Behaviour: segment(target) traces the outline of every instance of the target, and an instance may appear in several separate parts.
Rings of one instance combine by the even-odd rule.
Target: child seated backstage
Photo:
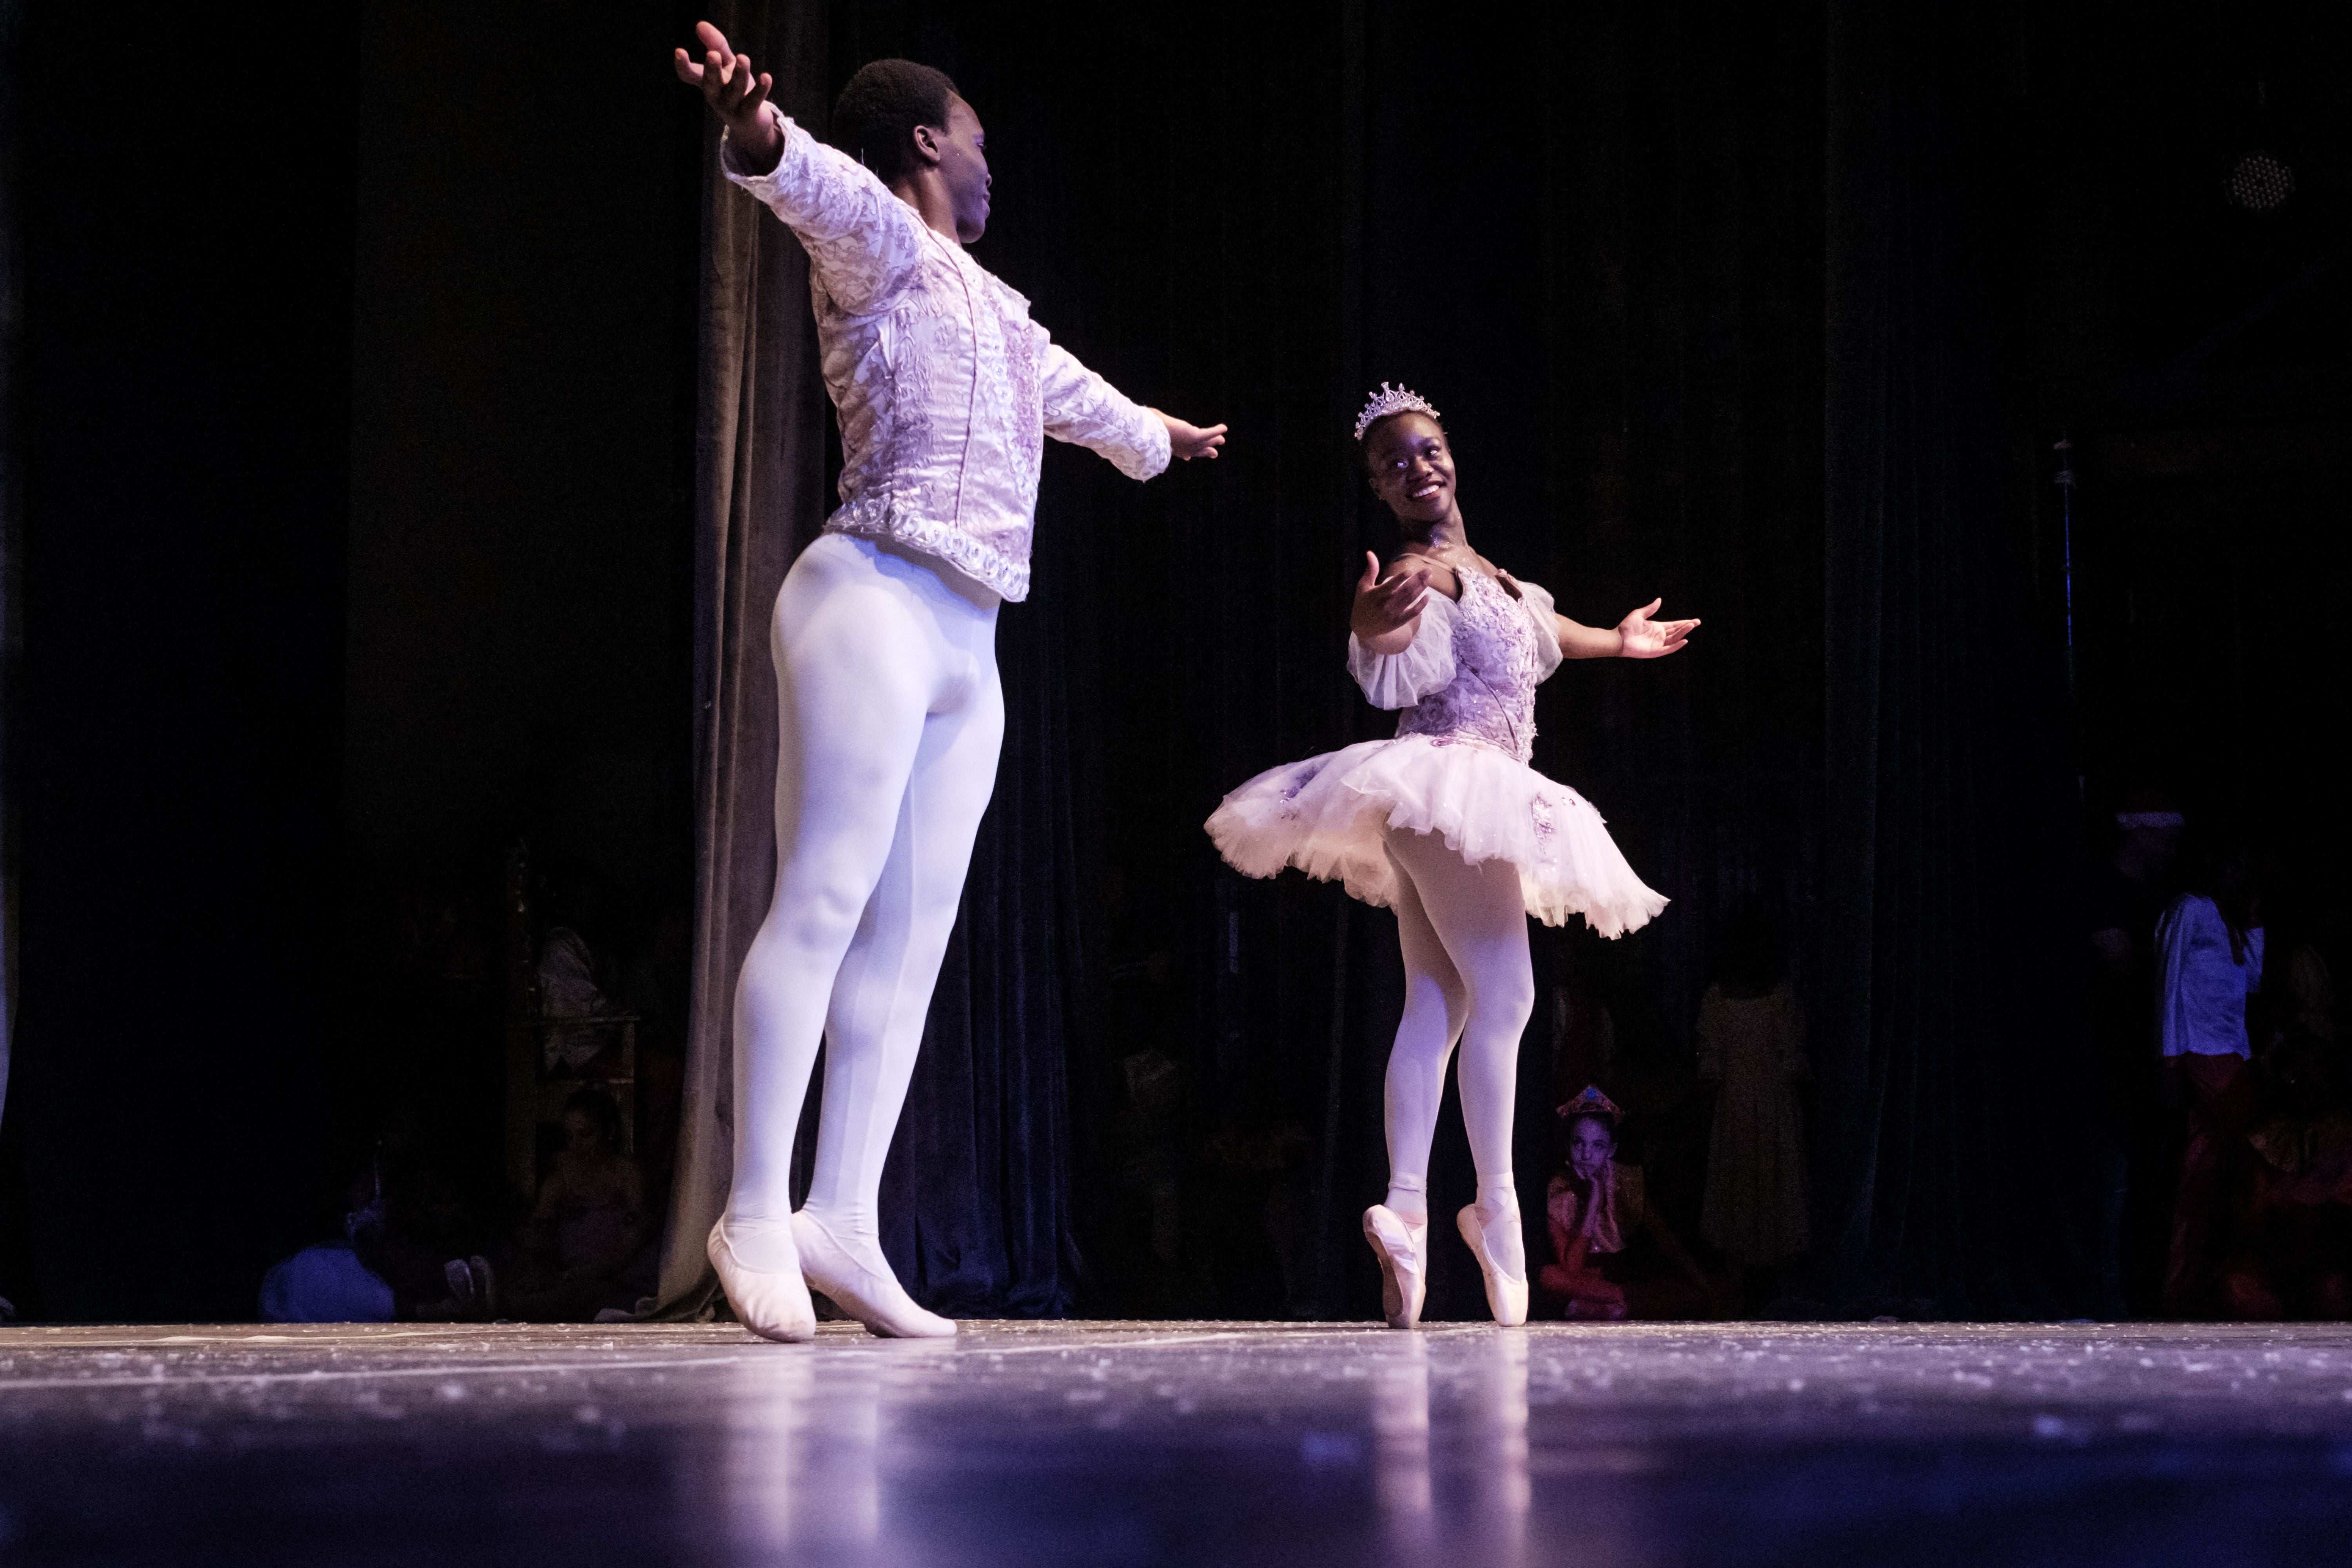
[[[1535,1282],[1539,1311],[1573,1320],[1666,1320],[1718,1317],[1717,1289],[1646,1199],[1642,1168],[1614,1161],[1619,1109],[1595,1087],[1589,1086],[1558,1110],[1566,1137],[1566,1157],[1548,1185],[1547,1219],[1555,1260],[1539,1269]]]
[[[570,1096],[563,1110],[566,1145],[544,1181],[525,1238],[526,1272],[522,1289],[507,1299],[509,1314],[523,1321],[592,1321],[602,1311],[627,1311],[654,1289],[654,1231],[648,1223],[642,1175],[635,1163],[624,1151],[621,1112],[608,1094],[584,1088]]]

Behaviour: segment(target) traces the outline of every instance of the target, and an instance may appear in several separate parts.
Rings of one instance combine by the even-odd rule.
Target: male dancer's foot
[[[730,1220],[723,1215],[708,1237],[707,1250],[732,1310],[743,1325],[765,1338],[784,1342],[808,1342],[815,1338],[816,1321],[792,1226],[785,1222]]]
[[[1425,1214],[1415,1224],[1384,1203],[1369,1207],[1363,1215],[1362,1228],[1380,1262],[1382,1278],[1383,1313],[1389,1327],[1401,1330],[1415,1328],[1424,1301],[1428,1227]]]
[[[955,1322],[921,1308],[902,1288],[881,1254],[877,1237],[840,1235],[804,1208],[792,1215],[793,1234],[798,1247],[802,1272],[808,1285],[826,1295],[843,1310],[864,1324],[871,1333],[884,1337],[932,1338],[952,1337],[958,1331]]]
[[[1457,1226],[1479,1262],[1494,1321],[1502,1326],[1517,1326],[1528,1321],[1528,1296],[1521,1210],[1508,1176],[1481,1183],[1479,1202],[1458,1211]]]

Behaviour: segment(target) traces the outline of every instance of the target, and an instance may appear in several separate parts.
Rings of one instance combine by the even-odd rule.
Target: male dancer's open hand
[[[721,31],[705,20],[696,29],[704,56],[698,64],[683,47],[674,51],[674,65],[680,80],[698,88],[713,110],[725,124],[745,173],[766,173],[782,158],[782,133],[765,109],[773,83],[769,73],[755,73],[750,57],[734,53]]]
[[[1162,420],[1170,435],[1171,458],[1188,461],[1196,457],[1216,458],[1226,437],[1227,426],[1222,423],[1206,428],[1197,426],[1153,408],[1153,413]]]

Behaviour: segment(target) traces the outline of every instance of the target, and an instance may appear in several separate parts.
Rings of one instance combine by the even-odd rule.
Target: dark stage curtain
[[[2001,351],[2017,330],[1995,258],[2018,243],[2012,149],[2021,106],[1998,19],[1963,7],[1889,8],[1835,0],[1828,31],[1826,372],[1826,838],[1819,1044],[1824,1165],[1819,1289],[1838,1310],[1984,1318],[2083,1310],[2094,1262],[2059,1246],[2085,1201],[2078,1148],[2090,1122],[2066,1098],[2074,1078],[2062,958],[2071,868],[2060,653],[2035,572],[2031,434],[2018,427]]]
[[[0,1128],[0,1289],[30,1320],[190,1321],[250,1315],[263,1268],[307,1237],[313,1195],[299,1175],[322,1159],[335,1085],[335,813],[341,732],[343,548],[348,504],[353,211],[350,138],[293,136],[254,93],[246,66],[299,33],[319,59],[349,60],[357,44],[352,15],[253,6],[230,14],[131,5],[109,16],[111,35],[168,67],[180,144],[201,148],[202,174],[155,182],[132,200],[104,195],[114,172],[152,158],[152,129],[89,111],[68,79],[37,65],[10,82],[8,143],[9,321],[7,505],[23,507],[10,547],[7,787],[20,825],[22,920],[5,1121]],[[8,5],[0,18],[11,65],[60,58],[79,20],[44,7]],[[27,666],[14,663],[20,607]]]
[[[806,258],[794,237],[718,174],[718,127],[707,122],[700,361],[695,496],[696,911],[680,1131],[660,1279],[658,1311],[667,1316],[702,1311],[716,1288],[704,1241],[725,1204],[731,1162],[731,1006],[736,973],[772,897],[777,699],[767,634],[775,596],[796,551],[818,533],[824,513],[824,402],[809,308]],[[710,19],[775,79],[774,99],[789,115],[821,127],[828,100],[824,8],[748,1],[712,11]]]
[[[725,1204],[730,1160],[731,1005],[736,976],[773,892],[776,697],[767,630],[783,574],[831,510],[826,444],[832,416],[818,372],[804,253],[781,223],[718,174],[716,126],[708,129],[699,422],[697,458],[697,909],[682,1125],[656,1313],[675,1317],[706,1310],[715,1287],[704,1239]],[[1055,616],[1034,606],[1008,607],[998,639],[1008,728],[994,805],[984,821],[906,1112],[884,1174],[885,1247],[899,1277],[926,1305],[959,1316],[1059,1315],[1072,1301],[1076,1274],[1068,1196],[1069,1117],[1064,1068],[1078,941],[1062,639]],[[776,79],[776,100],[797,121],[823,134],[834,91],[825,7],[744,2],[711,18]],[[803,1121],[798,1165],[804,1181],[821,1093],[822,1061]]]
[[[0,16],[0,1127],[5,1127],[10,1061],[17,1000],[16,798],[13,761],[16,748],[15,696],[18,683],[21,579],[19,557],[20,504],[14,411],[18,317],[16,236],[18,205],[16,166],[18,157],[16,14],[13,7]]]

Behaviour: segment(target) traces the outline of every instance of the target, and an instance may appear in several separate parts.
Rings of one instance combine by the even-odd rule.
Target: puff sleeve
[[[1351,632],[1349,641],[1348,668],[1371,704],[1386,710],[1406,709],[1450,684],[1457,672],[1453,651],[1454,604],[1444,595],[1432,591],[1425,598],[1414,638],[1402,651],[1390,656],[1367,653]]]
[[[1563,660],[1553,596],[1548,590],[1538,584],[1515,579],[1521,591],[1520,604],[1537,631],[1536,647],[1538,663],[1538,681],[1547,679],[1557,671]]]

